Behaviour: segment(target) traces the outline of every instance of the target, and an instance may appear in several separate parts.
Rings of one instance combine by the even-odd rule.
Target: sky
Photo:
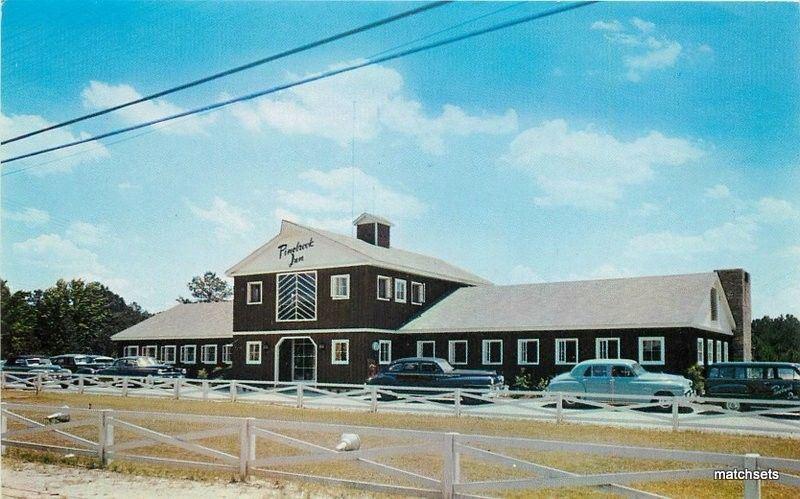
[[[155,312],[172,306],[191,278],[208,270],[222,273],[276,234],[282,219],[351,234],[351,220],[366,210],[393,220],[392,246],[439,257],[501,284],[699,272],[742,267],[752,273],[753,315],[800,314],[800,14],[797,3],[601,3],[246,102],[215,112],[2,166],[2,276],[14,290],[48,287],[59,278],[79,277],[103,282],[126,299]],[[388,2],[20,1],[3,1],[0,137],[7,138],[294,47],[420,5]],[[2,147],[5,158],[266,88],[357,61],[425,37],[427,42],[551,8],[553,3],[480,3],[449,5],[217,81]]]

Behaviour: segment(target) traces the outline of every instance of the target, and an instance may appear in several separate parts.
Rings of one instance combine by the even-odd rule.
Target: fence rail
[[[355,410],[430,413],[460,416],[506,417],[580,423],[640,425],[673,429],[694,429],[741,432],[800,437],[800,400],[762,400],[700,397],[675,397],[522,391],[495,391],[468,389],[415,388],[348,384],[294,383],[260,381],[87,375],[83,374],[56,375],[2,371],[0,381],[4,388],[41,391],[52,390],[130,396],[142,396],[192,400],[239,401],[288,405],[300,408],[331,408]]]
[[[1,403],[3,453],[10,447],[96,457],[103,467],[115,460],[233,472],[243,479],[253,475],[338,485],[380,492],[431,497],[479,497],[473,494],[500,493],[504,491],[593,487],[619,495],[643,497],[661,497],[630,485],[714,478],[715,470],[741,469],[758,470],[770,468],[780,470],[778,482],[789,487],[800,487],[800,460],[750,454],[746,455],[561,441],[332,424],[168,413],[146,413],[131,411],[77,409],[29,404]],[[551,451],[568,452],[572,456],[595,455],[686,463],[686,468],[580,474],[537,463],[536,459]],[[336,450],[324,444],[340,433],[354,433],[365,438],[362,447],[351,451]],[[491,479],[468,477],[462,458],[480,466],[493,465]],[[335,465],[346,463],[371,473],[370,480],[349,477]],[[290,470],[293,465],[325,464],[331,476]],[[744,498],[760,498],[761,481],[748,479],[744,481]],[[428,466],[422,472],[412,464],[425,456],[438,462],[438,466]],[[398,456],[412,456],[402,463],[380,461]],[[42,439],[54,435],[71,445]],[[164,455],[164,448],[178,452],[179,457]],[[82,433],[97,435],[93,440],[77,434],[82,427]],[[277,448],[289,448],[291,453],[277,453]],[[512,453],[527,450],[525,459]],[[311,435],[321,435],[322,442],[313,440]],[[195,425],[215,427],[198,429]]]

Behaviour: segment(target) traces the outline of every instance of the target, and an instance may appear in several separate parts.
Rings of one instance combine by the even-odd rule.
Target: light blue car
[[[614,395],[640,395],[656,397],[665,396],[693,396],[692,382],[684,377],[676,375],[648,372],[635,361],[626,359],[594,359],[578,363],[569,373],[563,373],[553,378],[548,387],[547,391],[558,392],[602,394],[609,394],[608,400],[614,401]],[[631,400],[620,397],[618,401]]]

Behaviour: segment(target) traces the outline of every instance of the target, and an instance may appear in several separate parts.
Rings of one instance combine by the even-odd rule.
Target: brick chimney
[[[752,322],[750,274],[742,269],[724,269],[715,271],[718,275],[734,319],[736,323],[733,340],[731,360],[744,361],[752,361],[751,321]]]
[[[363,213],[358,217],[353,222],[357,229],[356,235],[358,239],[374,245],[386,248],[390,248],[390,228],[393,224],[384,218],[367,213]]]

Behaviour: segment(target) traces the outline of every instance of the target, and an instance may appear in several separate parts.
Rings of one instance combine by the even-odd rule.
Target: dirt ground
[[[283,498],[334,497],[320,492],[312,493],[291,483],[280,483],[269,481],[252,480],[247,483],[234,483],[198,481],[140,476],[95,469],[86,469],[12,460],[2,460],[2,497],[34,499],[47,498],[91,498],[112,497],[116,498],[185,497],[244,498],[250,499],[279,497]]]

